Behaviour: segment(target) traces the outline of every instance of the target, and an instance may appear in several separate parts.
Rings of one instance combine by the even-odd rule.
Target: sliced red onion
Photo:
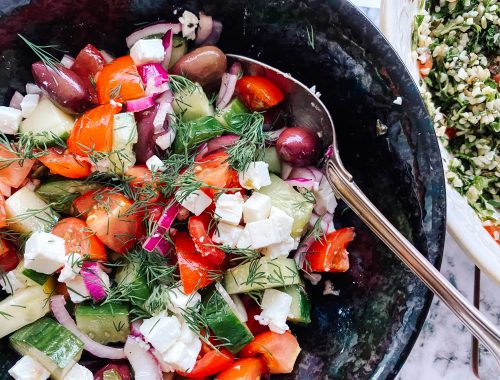
[[[136,320],[130,324],[130,334],[135,337],[141,338],[141,339],[143,338],[143,334],[140,331],[140,327],[142,324],[142,320]]]
[[[160,35],[160,34],[164,35],[168,30],[172,30],[173,34],[177,34],[181,32],[181,23],[174,24],[170,23],[155,23],[157,24],[152,24],[138,30],[134,32],[126,38],[127,47],[130,48],[139,40],[152,35]]]
[[[156,104],[154,107],[138,113],[135,113],[138,131],[138,142],[134,146],[134,150],[136,154],[137,163],[145,163],[149,158],[157,153],[156,144],[154,140],[154,131],[153,122],[160,104]]]
[[[317,222],[320,217],[321,219],[321,223],[320,221],[321,226],[321,230],[323,233],[327,233],[331,222],[333,221],[333,214],[329,213],[325,213],[325,214],[321,216],[315,213],[313,213],[310,218],[309,223],[310,228],[313,228]]]
[[[147,109],[155,105],[155,100],[154,102],[153,96],[146,96],[146,97],[138,99],[132,100],[126,102],[126,111],[129,112],[139,112]]]
[[[159,254],[163,256],[167,256],[170,251],[171,247],[171,245],[169,241],[165,239],[162,239],[158,244],[155,249]]]
[[[142,65],[138,67],[138,71],[144,84],[147,86],[145,92],[147,96],[162,93],[169,89],[168,80],[168,74],[160,63],[149,63],[148,64]]]
[[[199,23],[196,36],[195,43],[198,46],[204,43],[207,38],[209,37],[212,32],[213,26],[213,21],[212,17],[204,14],[205,13],[200,12],[199,15]]]
[[[153,252],[163,238],[162,234],[158,233],[155,233],[147,237],[142,246],[144,250],[148,251],[149,252]]]
[[[313,235],[306,237],[300,244],[294,255],[294,259],[296,263],[298,268],[303,268],[305,259],[305,255],[309,250],[312,245],[315,241],[315,240]]]
[[[284,161],[282,161],[281,166],[281,178],[285,180],[288,179],[293,169],[293,167],[288,163]]]
[[[10,107],[20,110],[21,110],[21,103],[24,98],[24,97],[20,92],[16,91],[15,92],[10,101],[9,106]]]
[[[104,59],[106,63],[109,63],[113,61],[114,59],[114,58],[110,53],[105,50],[100,50],[100,52]]]
[[[99,302],[106,298],[107,294],[107,289],[109,289],[109,277],[104,271],[99,263],[95,262],[84,262],[81,269],[80,273],[83,277],[83,281],[90,295],[94,301]]]
[[[162,372],[158,362],[150,351],[150,346],[145,342],[137,337],[129,336],[126,341],[124,348],[124,350],[126,357],[129,361],[134,371],[134,376],[135,380],[162,380]]]
[[[316,285],[321,281],[322,277],[322,275],[318,273],[312,273],[304,272],[303,275],[303,277],[311,282],[311,284],[315,286]]]
[[[164,210],[157,223],[154,231],[151,236],[146,239],[143,245],[144,249],[149,252],[156,250],[160,252],[160,254],[165,255],[169,251],[170,245],[163,236],[164,233],[168,231],[171,227],[177,216],[180,208],[180,204],[174,201],[174,204]]]
[[[171,58],[173,47],[173,33],[171,29],[169,29],[162,38],[162,42],[165,54],[164,59],[162,63],[163,68],[168,69]]]
[[[164,125],[168,115],[174,115],[174,111],[172,107],[173,96],[170,91],[165,91],[160,97],[156,99],[156,103],[160,103],[153,121],[153,129],[154,135],[165,131]]]
[[[333,145],[329,145],[325,153],[325,157],[328,158],[332,157],[334,152],[334,148]]]
[[[61,64],[65,67],[69,69],[71,69],[72,65],[74,64],[75,60],[74,58],[66,54],[65,53],[61,60]]]
[[[27,83],[26,86],[26,93],[29,94],[37,94],[42,95],[43,93],[40,87],[37,85],[33,83]]]
[[[300,187],[305,188],[308,190],[312,190],[314,186],[315,182],[315,181],[312,180],[307,178],[289,178],[285,181],[290,185],[296,187]]]
[[[125,359],[126,357],[124,349],[106,346],[96,342],[87,335],[80,331],[68,312],[65,307],[66,302],[63,295],[55,295],[50,298],[50,306],[56,320],[80,339],[84,344],[84,349],[95,356],[101,358],[118,360],[119,359]]]
[[[174,202],[174,204],[164,210],[163,214],[161,216],[158,221],[158,226],[162,228],[164,232],[169,230],[171,227],[176,218],[178,213],[181,206],[178,202]]]
[[[194,161],[197,162],[198,162],[206,156],[208,151],[208,144],[205,142],[204,142],[197,148],[195,157]]]
[[[222,32],[223,26],[221,22],[213,20],[212,30],[211,33],[201,45],[216,45],[220,38]]]
[[[316,167],[310,166],[306,166],[308,167],[296,167],[291,171],[290,176],[290,177],[310,179],[317,183],[318,187],[323,177],[323,173],[318,169]]]
[[[157,145],[163,150],[170,148],[174,141],[176,136],[176,131],[172,128],[168,128],[166,132],[162,132],[159,134],[155,135],[155,139],[156,145]]]
[[[223,148],[226,148],[232,146],[235,142],[239,140],[239,136],[230,134],[232,135],[225,135],[213,138],[207,142],[207,150],[206,154],[209,154]]]

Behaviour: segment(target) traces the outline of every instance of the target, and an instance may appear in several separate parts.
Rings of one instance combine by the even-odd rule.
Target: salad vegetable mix
[[[318,167],[328,152],[316,134],[295,123],[283,105],[285,94],[270,80],[244,72],[238,62],[231,62],[216,45],[223,26],[209,15],[184,12],[178,23],[156,23],[137,30],[126,39],[130,54],[119,58],[88,44],[74,58],[66,54],[59,62],[52,53],[54,46],[40,46],[20,36],[40,59],[32,65],[34,83],[26,84],[26,96],[16,91],[8,107],[0,107],[0,284],[7,294],[0,304],[0,337],[8,337],[10,344],[22,357],[8,372],[16,379],[89,379],[112,380],[180,378],[261,379],[273,374],[290,373],[302,348],[290,327],[311,323],[311,304],[304,279],[317,283],[320,273],[348,271],[349,259],[346,249],[356,234],[351,227],[336,230],[332,221],[337,202],[323,172]],[[331,281],[326,281],[325,294],[334,294]]]
[[[448,182],[464,196],[483,221],[487,230],[500,244],[500,224],[499,219],[500,197],[500,158],[499,153],[500,133],[500,4],[497,0],[435,0],[426,2],[429,11],[423,9],[416,19],[415,50],[422,79],[422,92],[433,119],[436,132],[442,143],[452,156],[445,169]]]

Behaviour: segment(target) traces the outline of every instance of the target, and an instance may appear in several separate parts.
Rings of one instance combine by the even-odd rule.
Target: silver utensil
[[[326,162],[326,176],[336,195],[343,200],[363,221],[423,282],[433,293],[439,297],[479,341],[491,352],[500,364],[500,331],[454,287],[381,213],[372,203],[354,182],[351,174],[344,168],[338,152],[334,125],[331,117],[323,102],[304,85],[287,74],[270,66],[249,58],[237,55],[227,55],[233,60],[239,61],[244,69],[245,73],[267,77],[286,94],[285,103],[292,110],[294,119],[298,124],[313,130],[326,141],[331,141],[334,148],[332,157]]]

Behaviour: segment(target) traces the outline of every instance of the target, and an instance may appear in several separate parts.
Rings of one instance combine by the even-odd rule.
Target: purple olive
[[[301,127],[296,126],[284,130],[279,137],[276,144],[277,152],[281,159],[295,166],[301,167],[313,164],[318,158],[320,151],[320,142],[318,136],[311,130]]]
[[[159,106],[157,103],[155,106],[140,112],[135,113],[135,116],[138,128],[138,142],[134,145],[134,149],[136,156],[137,163],[142,164],[146,162],[150,157],[157,154],[160,150],[155,141],[154,136],[154,127],[153,122]]]
[[[277,130],[282,128],[286,126],[288,121],[288,115],[281,108],[277,107],[273,107],[263,112],[264,119],[263,130],[266,131]]]
[[[32,72],[35,82],[50,99],[60,108],[69,113],[76,114],[81,113],[89,109],[93,106],[92,98],[86,83],[74,72],[61,65],[56,65],[57,71],[41,62],[36,62],[32,64]]]
[[[227,63],[226,57],[220,49],[214,46],[204,46],[194,50],[180,58],[172,68],[170,73],[185,76],[189,79],[198,83],[203,86],[219,83],[223,74],[226,71]]]

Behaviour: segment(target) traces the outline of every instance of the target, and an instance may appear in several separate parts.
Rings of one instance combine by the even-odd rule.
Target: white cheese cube
[[[33,233],[27,241],[26,240],[24,257],[25,261],[25,267],[45,274],[51,274],[53,273],[64,265],[66,260],[65,240],[51,233],[39,232],[38,231]]]
[[[287,257],[292,250],[295,249],[295,240],[289,236],[287,240],[279,243],[273,244],[264,248],[261,252],[272,259],[280,257]]]
[[[193,342],[198,339],[199,339],[197,335],[192,331],[188,324],[184,321],[182,323],[181,330],[181,334],[178,339],[178,341],[180,341],[186,344],[194,343]]]
[[[223,222],[234,225],[239,225],[242,217],[244,201],[240,192],[235,194],[221,194],[218,198],[216,202],[216,206],[215,213],[220,219]]]
[[[250,235],[248,229],[245,228],[242,232],[238,240],[236,247],[240,249],[246,249],[251,248],[252,244],[251,236]]]
[[[27,94],[23,99],[20,105],[22,113],[22,117],[26,118],[29,117],[38,104],[39,103],[40,95],[36,94]]]
[[[236,247],[244,229],[242,226],[236,226],[222,222],[218,222],[217,228],[212,237],[213,242],[219,244],[225,245],[231,248],[235,248]],[[251,244],[251,242],[248,243]]]
[[[281,235],[278,227],[276,223],[269,219],[259,221],[246,224],[245,230],[248,231],[249,235],[251,239],[251,248],[255,249],[259,249],[267,246],[281,242],[283,239]]]
[[[173,128],[169,128],[166,133],[162,134],[155,139],[156,145],[157,145],[163,150],[167,150],[171,146],[174,141],[176,136],[176,132]]]
[[[243,217],[245,223],[249,223],[265,219],[269,217],[271,209],[271,198],[267,195],[256,192],[254,192],[246,201],[243,206]]]
[[[59,282],[65,282],[75,278],[80,272],[83,261],[81,257],[78,253],[71,253],[66,256],[66,261],[63,268],[60,273],[58,279]]]
[[[314,195],[316,199],[316,203],[314,207],[314,211],[319,215],[322,215],[328,212],[333,214],[337,205],[337,201],[334,193],[325,175],[321,181],[318,190],[313,191]]]
[[[159,171],[162,172],[166,170],[166,168],[164,164],[161,159],[157,156],[153,155],[145,163],[148,168],[151,172]]]
[[[212,199],[201,190],[196,190],[187,196],[181,203],[182,206],[187,209],[192,213],[198,216],[212,203]]]
[[[182,314],[187,308],[196,306],[201,300],[201,295],[197,292],[192,293],[188,295],[183,292],[180,287],[176,288],[170,289],[168,294],[169,298],[168,310],[176,314]]]
[[[153,347],[161,353],[163,353],[175,344],[181,334],[181,325],[178,319],[174,316],[170,317],[166,316],[165,312],[162,312],[157,315],[149,319],[145,319],[140,327],[140,331],[143,335],[146,341],[150,343]]]
[[[16,271],[15,270],[5,273],[0,274],[0,284],[3,290],[10,294],[13,294],[18,290],[26,287],[26,283],[20,280],[16,275]]]
[[[271,181],[268,168],[268,164],[262,161],[257,161],[250,164],[246,171],[238,173],[241,186],[247,189],[254,189],[259,190],[261,187],[266,186],[271,184]]]
[[[277,333],[282,334],[289,329],[288,325],[286,323],[287,317],[289,313],[292,301],[292,297],[286,293],[273,289],[266,289],[261,304],[262,310],[261,314],[254,317],[261,325],[269,326],[270,330]]]
[[[165,51],[161,39],[142,39],[137,41],[130,50],[130,55],[136,66],[142,65],[147,63],[156,62],[162,62],[164,58]]]
[[[10,107],[0,106],[0,132],[7,134],[15,134],[18,132],[22,119],[22,111],[15,108]]]
[[[93,373],[87,368],[77,363],[75,364],[74,364],[70,371],[63,377],[63,380],[93,380],[94,378]]]
[[[193,368],[195,364],[200,351],[202,346],[200,339],[196,339],[189,343],[185,343],[181,341],[177,341],[163,356],[163,360],[168,364],[176,370],[187,372]]]
[[[288,239],[291,233],[294,219],[287,214],[287,213],[276,207],[272,207],[270,214],[269,219],[275,223],[279,231],[281,237],[280,241],[284,241]]]
[[[27,83],[26,86],[26,93],[29,94],[43,94],[43,92],[39,86],[33,83]]]
[[[71,301],[74,303],[81,303],[87,300],[90,296],[90,295],[81,275],[77,274],[74,278],[65,281]]]
[[[38,362],[30,356],[23,356],[13,367],[9,369],[8,373],[16,380],[44,380],[49,378],[50,373]]]

